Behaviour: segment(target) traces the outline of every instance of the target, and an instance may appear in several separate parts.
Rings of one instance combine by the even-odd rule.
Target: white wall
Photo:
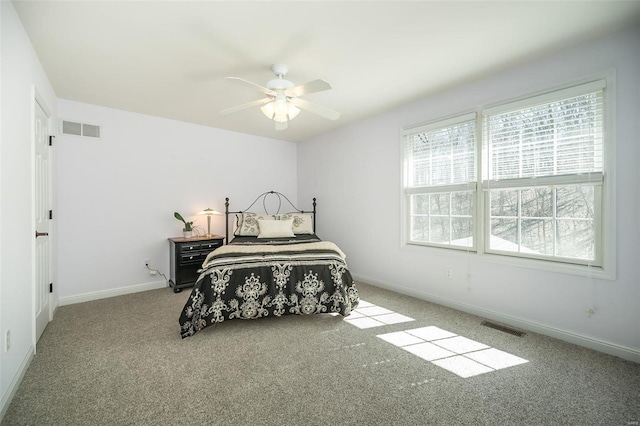
[[[37,90],[55,118],[56,99],[55,94],[34,51],[11,2],[0,1],[1,25],[1,53],[0,90],[1,94],[0,131],[0,332],[1,339],[0,362],[0,418],[6,409],[12,395],[34,352],[33,276],[32,272],[35,225],[33,217],[33,156],[32,125],[33,87]],[[10,330],[11,338],[10,350],[6,351],[5,340],[6,330]]]
[[[59,117],[66,120],[100,125],[102,136],[99,140],[60,134],[56,141],[55,189],[55,220],[59,237],[57,246],[58,284],[61,304],[70,303],[166,285],[161,276],[150,276],[142,261],[149,257],[152,267],[169,276],[169,237],[182,236],[182,224],[172,216],[175,210],[206,231],[206,217],[195,214],[207,207],[224,212],[224,198],[229,196],[232,210],[245,209],[262,191],[275,190],[291,195],[294,203],[297,190],[296,147],[294,143],[268,139],[161,118],[133,113],[64,100],[58,100]],[[211,232],[224,235],[224,216],[213,216]]]
[[[318,232],[323,238],[336,241],[347,254],[347,261],[353,273],[362,280],[589,346],[640,362],[640,222],[638,186],[640,182],[640,133],[638,125],[640,117],[640,30],[636,28],[558,53],[466,85],[450,90],[302,143],[298,148],[298,198],[317,196],[319,205]],[[401,198],[400,130],[404,127],[470,111],[480,106],[556,87],[614,69],[616,73],[616,124],[617,148],[615,176],[609,174],[608,179],[617,178],[617,280],[609,281],[490,262],[488,257],[433,248],[401,246],[400,230]],[[453,268],[453,279],[445,280],[444,267]],[[598,309],[590,319],[585,313],[592,305]],[[471,282],[466,281],[467,273],[471,273]]]
[[[176,209],[206,227],[206,220],[192,215],[208,206],[222,211],[224,196],[230,196],[233,208],[244,208],[259,192],[275,189],[287,194],[297,194],[303,208],[312,197],[318,197],[318,232],[324,238],[336,241],[347,252],[350,268],[360,278],[405,292],[538,329],[618,354],[640,360],[640,310],[636,309],[640,300],[640,175],[639,160],[640,31],[626,32],[519,67],[347,127],[298,145],[63,100],[58,101],[10,1],[0,1],[1,35],[0,190],[0,419],[33,354],[33,256],[32,149],[31,130],[33,89],[34,85],[55,117],[101,125],[103,138],[95,140],[58,135],[54,153],[54,304],[72,302],[165,285],[146,272],[141,260],[150,257],[152,266],[168,275],[169,266],[167,237],[180,235],[181,226],[171,215]],[[617,280],[606,281],[497,264],[476,256],[431,249],[400,246],[400,128],[465,111],[481,105],[563,84],[613,68],[617,70]],[[453,280],[444,280],[444,265],[454,269]],[[221,217],[214,219],[214,232],[223,233]],[[3,337],[11,329],[11,348],[7,352]],[[589,319],[584,311],[593,304],[599,310]],[[463,279],[468,271],[473,276],[470,285]]]

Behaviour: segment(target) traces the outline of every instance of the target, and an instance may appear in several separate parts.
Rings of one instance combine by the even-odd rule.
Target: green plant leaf
[[[186,224],[187,224],[186,220],[177,212],[174,212],[174,217],[179,220]]]

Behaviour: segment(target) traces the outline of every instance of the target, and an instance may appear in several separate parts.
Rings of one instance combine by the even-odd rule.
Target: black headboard
[[[225,230],[226,244],[229,244],[229,216],[232,215],[252,211],[250,210],[257,202],[261,201],[264,213],[270,215],[276,215],[281,213],[280,211],[283,205],[283,201],[286,201],[293,210],[282,212],[285,213],[291,213],[294,211],[300,213],[313,213],[313,231],[316,232],[316,199],[314,196],[312,205],[314,210],[308,211],[298,209],[284,194],[276,191],[267,191],[258,196],[246,209],[237,211],[229,211],[229,197],[225,198]],[[274,204],[277,199],[277,207],[275,212],[268,211],[266,201],[268,197],[274,200]]]

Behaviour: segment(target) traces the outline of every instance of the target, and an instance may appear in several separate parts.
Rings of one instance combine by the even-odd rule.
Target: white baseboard
[[[167,283],[163,281],[154,282],[141,284],[93,292],[76,295],[60,297],[59,300],[59,306],[67,305],[108,298],[123,295],[167,287]]]
[[[462,303],[449,299],[436,296],[429,293],[390,284],[368,277],[352,273],[353,279],[382,288],[448,307],[522,329],[541,334],[611,355],[635,362],[640,363],[640,350],[623,346],[556,328],[528,320],[507,315],[494,311]]]
[[[20,365],[18,370],[14,376],[6,391],[2,396],[0,403],[0,422],[2,421],[17,390],[35,354],[34,346],[30,346],[27,351]]]

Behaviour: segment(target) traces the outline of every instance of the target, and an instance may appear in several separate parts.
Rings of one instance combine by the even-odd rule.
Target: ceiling
[[[330,130],[540,56],[640,23],[640,1],[374,1],[243,1],[13,1],[17,11],[58,97],[93,104],[288,141],[303,141]],[[341,112],[341,118],[334,122],[302,110],[286,130],[275,131],[274,124],[255,107],[222,117],[220,110],[264,97],[257,89],[224,78],[232,75],[263,85],[273,77],[270,66],[281,62],[289,66],[288,79],[299,85],[318,78],[328,81],[334,89],[306,95],[304,99]]]

